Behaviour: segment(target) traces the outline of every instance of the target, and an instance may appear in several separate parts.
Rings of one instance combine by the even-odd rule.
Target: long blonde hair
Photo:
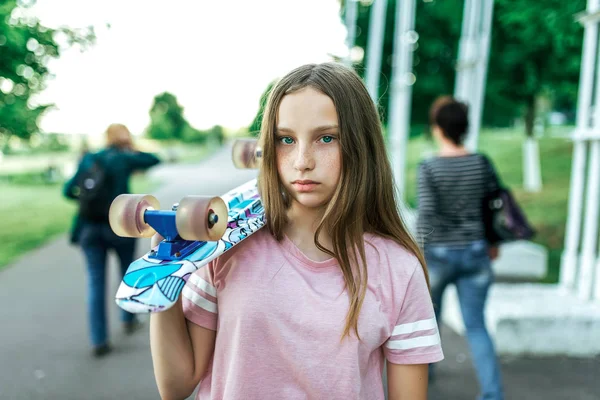
[[[339,125],[342,169],[339,184],[331,199],[317,228],[314,238],[317,248],[337,259],[343,274],[350,301],[350,305],[342,338],[354,331],[359,339],[358,320],[367,289],[367,270],[363,236],[367,232],[391,239],[415,255],[421,263],[428,281],[424,257],[399,214],[392,171],[387,155],[378,112],[362,81],[354,71],[335,63],[305,65],[291,71],[274,86],[269,96],[262,121],[260,141],[263,151],[263,159],[259,174],[259,188],[265,209],[268,228],[277,240],[281,240],[287,220],[286,211],[289,206],[289,196],[282,195],[284,188],[279,179],[276,162],[275,137],[278,110],[283,97],[306,87],[310,87],[321,92],[331,98],[335,106]],[[333,249],[326,249],[318,240],[319,234],[323,229],[332,237]]]

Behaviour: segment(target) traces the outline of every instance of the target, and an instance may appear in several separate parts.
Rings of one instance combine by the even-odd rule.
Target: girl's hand
[[[499,246],[491,246],[489,249],[489,256],[492,261],[494,261],[499,255]]]

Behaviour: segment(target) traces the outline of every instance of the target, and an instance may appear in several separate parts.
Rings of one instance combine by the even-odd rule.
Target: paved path
[[[144,329],[128,338],[119,331],[118,309],[114,303],[110,309],[111,336],[115,351],[106,358],[95,360],[89,354],[85,302],[85,273],[82,255],[63,236],[28,254],[0,273],[0,400],[77,399],[159,399],[153,377],[149,346],[148,330]],[[562,358],[530,359],[529,358],[503,359],[503,368],[507,390],[507,399],[582,400],[600,399],[600,359],[581,360]],[[150,173],[163,180],[164,186],[155,194],[165,209],[189,193],[219,195],[254,176],[254,171],[237,171],[231,166],[228,149],[224,149],[202,164],[159,166]],[[445,329],[442,336],[447,359],[439,367],[439,378],[431,388],[430,399],[450,400],[475,399],[477,387],[468,357],[464,340]],[[115,260],[111,257],[110,293],[115,293],[118,283]],[[148,239],[138,241],[138,255],[142,255],[149,246]]]
[[[110,309],[111,339],[115,349],[109,356],[98,360],[90,358],[85,305],[86,278],[84,260],[78,248],[68,245],[66,235],[26,255],[0,273],[0,387],[0,400],[73,399],[159,399],[154,381],[149,346],[148,328],[130,337],[124,336],[120,329],[118,308],[112,301]],[[255,176],[255,171],[236,170],[232,165],[228,148],[201,164],[159,166],[150,172],[165,184],[155,194],[164,209],[188,194],[220,195]],[[109,293],[114,294],[118,285],[116,258],[112,258],[109,277],[112,286]],[[140,257],[149,247],[149,238],[138,241],[137,253]]]

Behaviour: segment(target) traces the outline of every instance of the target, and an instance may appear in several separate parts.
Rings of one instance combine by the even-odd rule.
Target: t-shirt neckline
[[[287,235],[283,235],[283,239],[281,242],[282,247],[290,254],[295,258],[311,269],[320,270],[337,266],[339,261],[334,257],[324,261],[317,261],[313,260],[308,257],[289,239]]]

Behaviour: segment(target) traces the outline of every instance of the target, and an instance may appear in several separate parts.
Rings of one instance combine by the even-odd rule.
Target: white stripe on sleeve
[[[190,288],[186,286],[184,286],[182,293],[184,297],[203,309],[212,313],[217,313],[217,304],[201,296]]]
[[[405,350],[417,348],[421,347],[425,347],[437,345],[441,343],[440,337],[438,332],[434,333],[436,334],[407,339],[397,340],[389,340],[386,344],[386,348],[393,350]]]
[[[424,320],[420,320],[415,322],[402,324],[395,327],[393,331],[391,336],[394,336],[402,334],[408,334],[420,331],[428,330],[437,328],[437,325],[435,317]]]
[[[192,274],[189,279],[189,283],[190,282],[198,288],[208,294],[214,297],[217,297],[217,291],[215,287],[206,281],[195,274]]]

